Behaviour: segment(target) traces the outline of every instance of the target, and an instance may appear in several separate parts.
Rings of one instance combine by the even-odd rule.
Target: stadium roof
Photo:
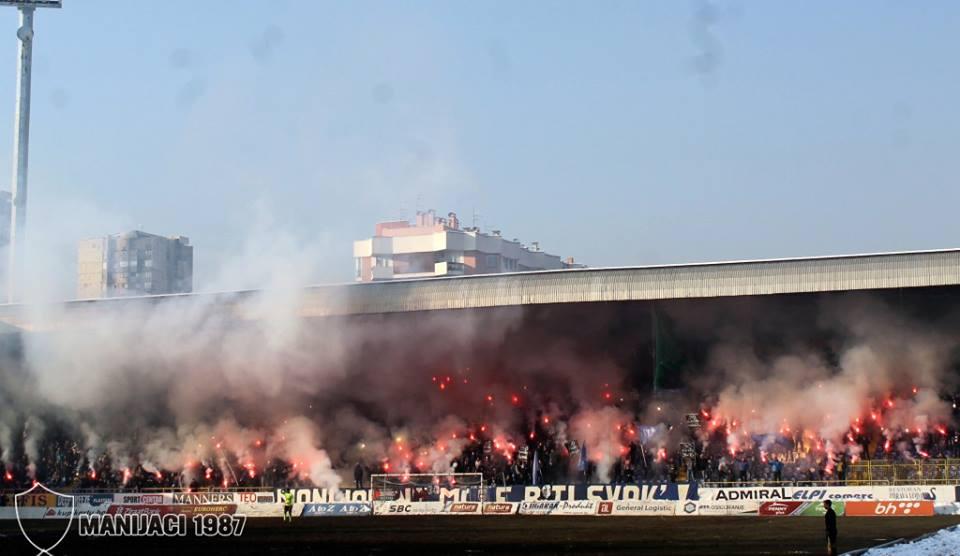
[[[305,317],[460,309],[537,304],[654,300],[869,290],[960,285],[960,249],[926,251],[648,266],[613,268],[592,268],[314,286],[307,287],[300,301],[300,314]],[[259,295],[257,291],[235,292],[82,300],[63,303],[61,316],[83,318],[89,312],[132,305],[166,303],[175,300],[203,302],[219,306],[242,317],[244,301]],[[0,305],[0,322],[30,329],[29,309],[16,305]]]

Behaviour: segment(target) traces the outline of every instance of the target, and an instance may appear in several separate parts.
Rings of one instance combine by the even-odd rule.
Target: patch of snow
[[[918,541],[896,545],[889,547],[872,549],[866,552],[864,556],[924,556],[934,554],[939,555],[960,554],[960,527],[954,527],[941,530],[935,534]]]

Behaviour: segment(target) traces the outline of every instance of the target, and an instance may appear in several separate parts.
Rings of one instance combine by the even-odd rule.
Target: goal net
[[[404,513],[408,514],[429,513],[480,513],[485,493],[482,473],[433,473],[431,474],[375,474],[371,476],[371,498],[375,514],[393,514]]]

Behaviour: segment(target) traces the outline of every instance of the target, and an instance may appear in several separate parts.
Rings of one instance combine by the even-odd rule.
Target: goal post
[[[371,486],[370,499],[373,504],[373,514],[385,514],[480,513],[485,497],[484,481],[482,473],[431,473],[427,474],[371,474]]]

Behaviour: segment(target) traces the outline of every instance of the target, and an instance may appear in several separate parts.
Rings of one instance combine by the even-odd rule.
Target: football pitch
[[[823,520],[799,517],[570,517],[548,516],[419,516],[415,517],[361,517],[299,518],[289,524],[277,519],[249,519],[240,537],[210,538],[191,536],[171,538],[79,538],[75,527],[51,554],[118,554],[267,554],[473,554],[658,554],[681,555],[750,554],[824,554]],[[839,542],[841,552],[876,545],[897,538],[913,538],[938,529],[960,523],[960,516],[939,516],[933,517],[841,518]],[[0,541],[4,555],[36,555],[13,520],[0,523]],[[50,546],[64,530],[62,521],[34,521],[24,524],[39,546]]]

